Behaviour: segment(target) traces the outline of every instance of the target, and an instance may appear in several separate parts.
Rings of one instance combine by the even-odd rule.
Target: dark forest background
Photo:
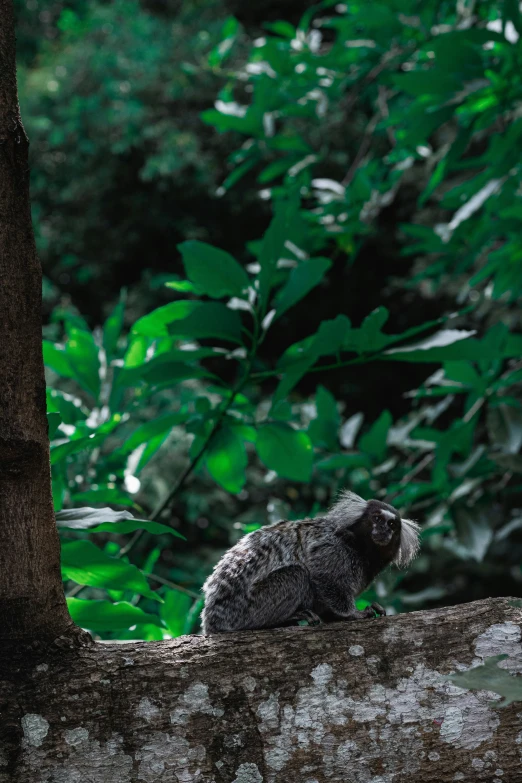
[[[62,537],[63,574],[72,616],[102,638],[164,638],[198,630],[201,585],[222,552],[246,532],[281,518],[296,519],[323,511],[343,487],[390,502],[423,525],[422,554],[407,573],[389,570],[359,602],[377,599],[391,612],[462,602],[492,595],[522,595],[522,333],[521,18],[517,2],[405,0],[355,3],[211,0],[16,0],[20,101],[30,142],[34,229],[44,273],[44,342],[55,505]]]

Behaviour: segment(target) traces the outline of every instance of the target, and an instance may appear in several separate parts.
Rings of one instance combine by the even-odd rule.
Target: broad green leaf
[[[189,418],[190,414],[186,411],[179,411],[152,420],[138,427],[130,436],[126,438],[121,450],[122,452],[127,454],[131,452],[143,443],[147,442],[152,438],[162,434],[168,434],[173,427],[183,423]]]
[[[229,56],[239,31],[239,23],[235,17],[231,16],[225,20],[221,33],[221,41],[210,53],[208,57],[208,65],[213,68],[222,65]]]
[[[134,334],[155,338],[169,335],[168,325],[176,321],[185,319],[201,306],[201,302],[181,300],[173,302],[158,308],[134,323],[132,330]]]
[[[87,391],[96,399],[98,399],[100,388],[100,366],[99,351],[91,333],[87,331],[75,328],[70,328],[68,334],[68,339],[65,346],[65,351],[70,365],[74,372],[74,379]]]
[[[175,638],[189,632],[187,626],[188,614],[192,606],[193,600],[190,596],[180,591],[174,590],[168,590],[164,596],[164,602],[160,608],[160,616],[167,627],[170,635]]]
[[[274,304],[276,308],[276,319],[280,316],[304,297],[315,287],[320,283],[331,266],[331,261],[326,258],[319,257],[305,260],[299,264],[299,266],[292,270],[286,283],[278,293],[275,299]]]
[[[385,410],[366,433],[359,439],[359,446],[363,452],[366,452],[380,460],[384,458],[386,451],[386,445],[388,432],[393,422],[392,417],[389,411]]]
[[[118,511],[108,508],[99,508],[83,507],[63,510],[56,513],[56,522],[58,527],[77,530],[89,530],[89,532],[109,532],[117,534],[125,534],[142,529],[152,534],[158,535],[163,534],[169,534],[177,537],[184,538],[180,533],[167,525],[147,520],[137,519],[127,510]]]
[[[68,598],[67,603],[69,611],[74,622],[82,628],[95,631],[112,631],[124,628],[129,628],[134,625],[142,623],[154,624],[161,627],[162,623],[158,616],[145,612],[141,609],[126,602],[113,603],[105,600],[85,600],[74,598]]]
[[[56,520],[57,526],[70,529],[79,530],[85,530],[105,522],[110,522],[111,524],[122,521],[135,519],[130,512],[124,510],[120,511],[116,511],[110,508],[100,508],[82,507],[80,508],[65,509],[56,513]]]
[[[485,385],[483,380],[475,370],[471,363],[463,361],[455,361],[445,363],[444,368],[445,377],[449,380],[460,383],[469,388],[482,389]]]
[[[75,372],[70,363],[69,358],[64,348],[58,346],[47,340],[43,340],[42,344],[44,364],[59,375],[66,378],[75,378]]]
[[[445,676],[452,682],[459,687],[466,689],[491,691],[503,697],[495,706],[505,707],[515,702],[522,701],[522,683],[520,678],[514,676],[504,669],[499,668],[498,663],[508,658],[506,654],[486,658],[484,664],[465,671]]]
[[[286,397],[291,390],[316,362],[320,357],[335,355],[339,353],[347,339],[351,329],[350,321],[345,315],[339,315],[334,319],[321,322],[317,332],[305,340],[291,346],[283,355],[278,363],[278,367],[284,371],[284,375],[277,389],[273,399],[274,405]]]
[[[168,329],[169,334],[173,336],[198,339],[205,338],[215,338],[242,344],[242,337],[241,333],[242,325],[238,312],[227,307],[223,304],[215,302],[203,302],[198,304],[197,308],[183,320],[177,320],[169,324]]]
[[[382,327],[387,322],[389,315],[389,311],[384,307],[379,307],[369,314],[364,320],[359,329],[353,329],[348,333],[343,347],[348,350],[354,350],[358,353],[373,353],[381,350],[389,343],[396,339],[396,336],[386,335],[382,333]]]
[[[155,356],[147,362],[136,367],[121,369],[114,384],[118,387],[131,387],[139,385],[141,380],[153,386],[162,386],[174,385],[186,380],[207,377],[211,377],[212,373],[197,364],[184,363],[180,361],[172,360],[169,352]],[[188,352],[177,351],[174,355],[183,359],[183,354]]]
[[[200,241],[191,240],[181,243],[178,247],[181,253],[187,276],[199,292],[214,298],[221,298],[227,296],[239,296],[249,285],[249,279],[247,273],[229,253]]]
[[[114,522],[106,522],[91,528],[89,533],[107,532],[124,535],[139,530],[143,530],[153,535],[162,535],[169,534],[184,540],[186,539],[183,535],[173,528],[158,522],[137,519],[129,520]]]
[[[84,406],[81,399],[73,395],[54,389],[47,389],[46,393],[47,405],[47,409],[49,413],[58,413],[64,423],[76,425],[79,421],[83,421],[88,417],[89,413],[88,409]]]
[[[475,358],[474,344],[469,339],[475,332],[471,331],[452,329],[444,329],[414,344],[392,348],[385,351],[383,358],[398,361],[421,362],[430,362],[445,361],[455,359],[464,359]]]
[[[132,334],[129,338],[129,342],[127,350],[124,357],[123,366],[126,368],[130,368],[138,366],[144,362],[146,357],[149,344],[149,339],[140,334]]]
[[[256,446],[259,457],[266,467],[274,471],[281,477],[296,481],[308,481],[311,476],[313,461],[313,450],[311,441],[307,434],[301,431],[294,430],[290,425],[278,422],[264,425],[259,428]]]
[[[392,80],[399,89],[414,96],[436,95],[445,96],[449,96],[461,89],[461,82],[453,76],[449,75],[441,68],[433,68],[429,70],[416,70],[391,76]]]
[[[259,259],[260,271],[258,276],[261,311],[265,312],[268,299],[274,280],[278,260],[282,257],[286,240],[289,239],[290,227],[293,220],[297,218],[299,207],[299,197],[297,191],[293,190],[287,200],[276,205],[276,212],[263,238]]]
[[[316,396],[316,403],[317,417],[310,422],[308,430],[309,435],[314,446],[323,447],[333,450],[338,449],[338,438],[340,423],[340,417],[337,408],[336,400],[330,392],[322,386],[318,386]]]
[[[246,480],[245,471],[247,463],[247,457],[243,441],[235,429],[227,427],[220,430],[211,441],[205,455],[205,464],[210,474],[219,485],[229,492],[236,494],[242,490]]]
[[[107,436],[107,433],[100,433],[71,440],[66,443],[60,444],[55,446],[51,446],[51,465],[55,465],[63,460],[67,457],[84,450],[91,450],[101,444]]]
[[[109,359],[114,355],[123,327],[125,307],[126,297],[126,293],[124,289],[121,294],[119,302],[105,322],[103,329],[103,346]]]
[[[151,590],[142,572],[135,566],[127,563],[120,559],[110,557],[90,541],[80,540],[71,542],[62,543],[61,554],[61,565],[63,577],[88,586],[117,590],[128,590],[158,601],[162,600],[158,594]]]
[[[296,29],[293,25],[286,21],[280,20],[273,22],[272,23],[265,22],[263,26],[269,31],[285,38],[292,39],[296,36]]]
[[[92,504],[100,503],[105,503],[132,508],[136,507],[135,501],[123,491],[111,484],[98,484],[96,488],[80,492],[71,491],[71,503],[75,506],[87,505],[92,508]]]

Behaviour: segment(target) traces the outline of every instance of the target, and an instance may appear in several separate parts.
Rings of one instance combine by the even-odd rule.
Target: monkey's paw
[[[370,608],[378,615],[376,616],[386,616],[386,610],[379,604],[375,602],[371,602]]]
[[[317,614],[310,610],[303,610],[298,612],[290,618],[293,621],[306,621],[309,626],[316,626],[322,624],[322,620]]]

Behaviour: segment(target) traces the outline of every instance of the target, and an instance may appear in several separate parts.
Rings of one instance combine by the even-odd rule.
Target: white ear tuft
[[[345,526],[349,526],[355,523],[362,515],[366,509],[368,502],[356,494],[348,490],[342,490],[336,502],[330,510],[328,516],[337,523]]]
[[[418,553],[420,546],[419,536],[420,526],[412,520],[401,519],[401,536],[399,549],[394,562],[398,567],[403,568],[409,565]]]

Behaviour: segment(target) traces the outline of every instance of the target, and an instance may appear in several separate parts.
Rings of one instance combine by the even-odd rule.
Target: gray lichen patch
[[[160,711],[156,705],[152,703],[150,699],[143,697],[140,701],[136,710],[136,716],[143,719],[148,723],[152,722],[155,719],[160,715]]]
[[[201,713],[216,717],[221,717],[224,713],[223,708],[211,704],[209,697],[209,692],[208,685],[200,682],[193,682],[187,689],[178,699],[178,704],[175,709],[171,712],[170,719],[171,723],[175,725],[187,724],[193,714]]]
[[[483,662],[486,658],[502,654],[507,654],[510,658],[504,661],[499,664],[502,668],[506,668],[513,673],[522,673],[522,631],[519,625],[511,622],[505,622],[492,625],[476,638],[474,643],[475,653],[479,660],[476,661],[475,665]]]
[[[89,738],[89,734],[88,730],[82,727],[77,727],[77,728],[66,730],[64,733],[64,737],[66,744],[71,745],[78,745],[84,742],[87,742]]]
[[[263,783],[263,778],[256,764],[252,763],[243,763],[238,768],[236,772],[236,776],[232,783]]]
[[[21,720],[25,744],[34,747],[40,747],[48,733],[49,729],[49,723],[43,716],[30,713],[23,716]]]

